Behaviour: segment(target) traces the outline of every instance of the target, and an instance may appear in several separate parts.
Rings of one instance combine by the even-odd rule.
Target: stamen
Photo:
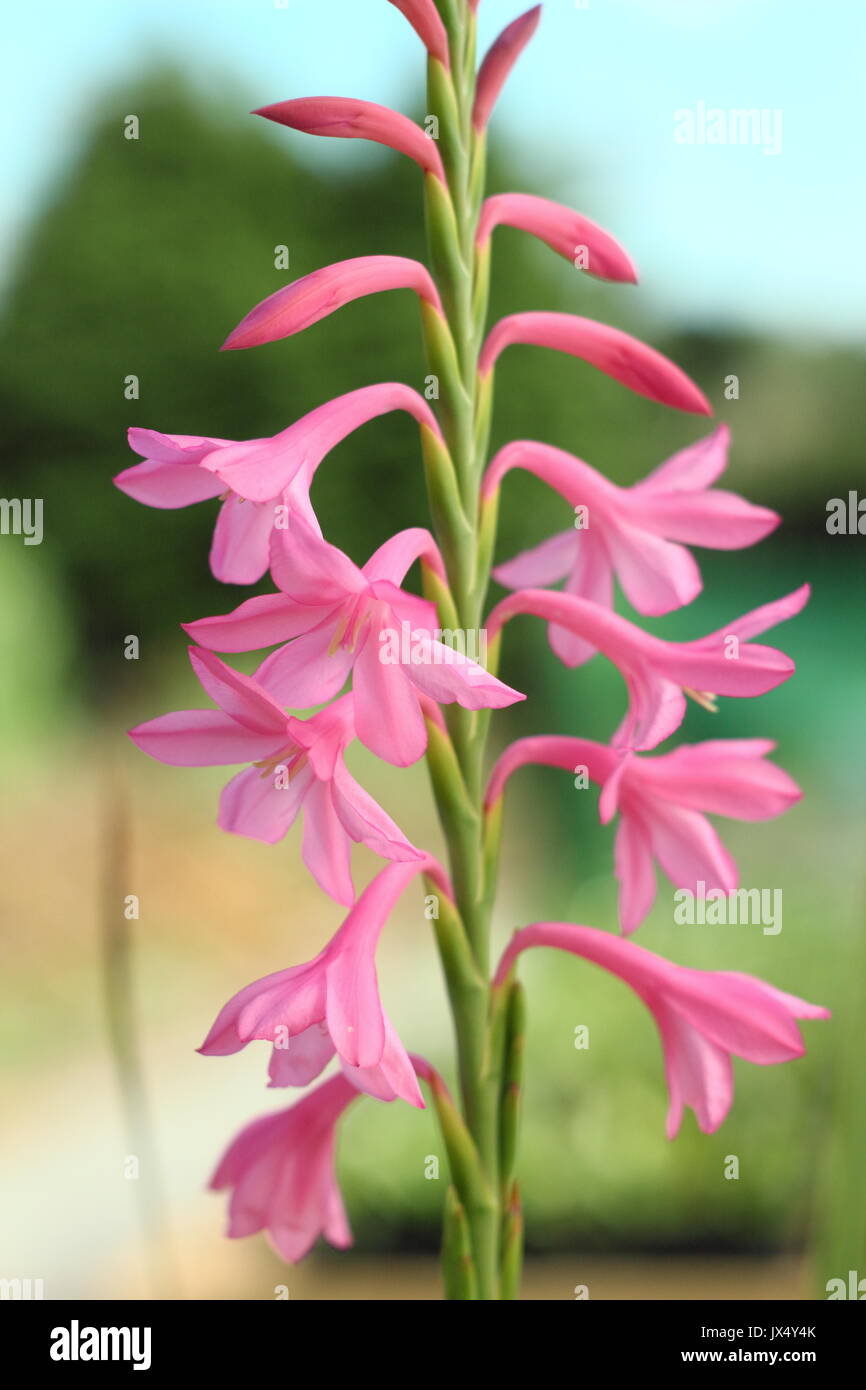
[[[685,687],[682,690],[685,695],[693,700],[704,709],[713,714],[718,714],[718,699],[717,695],[711,692],[704,692]]]

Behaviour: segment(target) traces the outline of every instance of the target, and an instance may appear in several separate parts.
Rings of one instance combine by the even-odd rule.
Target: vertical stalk
[[[486,448],[486,424],[478,390],[478,359],[487,311],[487,264],[480,264],[475,244],[484,178],[484,136],[473,129],[472,116],[475,92],[475,16],[464,3],[449,7],[450,71],[432,57],[428,65],[428,115],[436,116],[447,189],[432,174],[426,177],[426,211],[432,266],[443,304],[447,332],[436,315],[424,315],[424,329],[430,369],[439,375],[439,415],[454,470],[456,499],[452,509],[434,508],[434,524],[446,564],[458,624],[465,633],[479,632],[489,577],[489,546],[481,534],[479,493]],[[493,1300],[500,1298],[500,1254],[503,1219],[499,1125],[503,1037],[490,983],[489,937],[493,890],[486,873],[482,781],[488,722],[486,714],[449,707],[446,730],[435,730],[428,756],[434,793],[448,848],[458,916],[472,967],[456,971],[440,932],[439,941],[455,1029],[464,1117],[482,1168],[490,1200],[465,1207],[476,1278],[478,1299]]]

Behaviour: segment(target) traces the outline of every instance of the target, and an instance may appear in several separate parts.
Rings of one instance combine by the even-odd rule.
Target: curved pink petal
[[[274,1046],[268,1066],[269,1087],[275,1088],[307,1086],[318,1077],[335,1053],[334,1044],[322,1020],[313,1023],[302,1032],[288,1038],[287,1045]]]
[[[557,582],[570,572],[576,560],[580,533],[575,528],[552,536],[534,547],[495,567],[492,572],[496,581],[506,588],[543,587]]]
[[[619,522],[605,528],[605,543],[618,578],[629,601],[640,613],[648,615],[663,615],[692,602],[702,590],[702,580],[699,568],[691,553],[682,546],[653,535],[635,525]]]
[[[277,738],[274,732],[256,733],[243,726],[221,710],[204,709],[169,713],[146,722],[129,731],[129,737],[143,752],[164,763],[177,766],[206,766],[229,765],[265,758],[275,749]]]
[[[640,395],[675,408],[694,413],[713,414],[705,396],[683,371],[660,353],[622,331],[589,319],[567,314],[550,312],[531,312],[509,316],[495,324],[484,344],[479,361],[479,372],[483,378],[490,372],[501,353],[509,346],[520,343],[550,348],[579,357]]]
[[[572,567],[564,587],[565,592],[605,608],[613,608],[613,568],[608,548],[599,527],[574,531],[577,539]],[[562,625],[551,623],[547,629],[551,650],[566,666],[573,668],[586,662],[595,654],[595,647],[576,632]]]
[[[285,763],[263,770],[257,767],[250,767],[237,774],[222,790],[217,824],[227,832],[255,839],[268,844],[275,844],[283,838],[295,820],[314,782],[310,768],[304,768],[290,776]]]
[[[594,276],[614,281],[637,283],[637,272],[626,252],[610,234],[586,217],[562,205],[544,198],[523,194],[503,194],[488,198],[482,206],[476,239],[480,248],[487,244],[495,227],[506,225],[525,231],[543,241],[557,253]]]
[[[484,59],[478,73],[472,119],[476,131],[484,130],[503,86],[511,70],[538,27],[542,6],[539,4],[523,14],[506,27],[494,42]]]
[[[637,769],[641,783],[653,796],[659,796],[691,809],[749,821],[760,821],[780,815],[802,797],[801,789],[783,769],[765,759],[775,746],[772,741],[728,739],[681,746],[670,753],[651,759],[641,759]]]
[[[666,495],[672,492],[699,492],[711,487],[727,467],[730,442],[730,428],[722,423],[709,435],[679,451],[638,482],[629,490],[631,494],[653,494]]]
[[[369,750],[395,766],[408,766],[418,761],[427,747],[427,732],[419,701],[419,694],[405,669],[399,663],[389,664],[381,659],[383,651],[376,631],[368,635],[357,655],[353,685],[355,704],[355,721],[358,738]]]
[[[198,647],[189,647],[188,652],[191,665],[202,686],[211,699],[241,724],[255,733],[276,733],[278,737],[285,735],[286,717],[282,709],[255,680],[232,669],[210,652]]]
[[[254,308],[231,333],[223,345],[223,350],[247,348],[278,340],[298,333],[357,298],[393,289],[410,289],[441,313],[441,304],[437,290],[426,268],[417,261],[398,256],[365,256],[337,263],[317,270],[269,296]]]
[[[215,577],[222,582],[238,584],[256,583],[268,571],[270,542],[275,520],[273,503],[257,504],[232,495],[223,504],[218,515],[210,553],[210,566]]]
[[[799,614],[808,602],[811,595],[811,589],[808,583],[782,597],[763,605],[736,619],[712,634],[686,645],[690,648],[705,649],[715,647],[719,642],[732,635],[736,636],[742,641],[746,641]]]
[[[363,1092],[376,1098],[388,1102],[400,1098],[416,1108],[425,1109],[414,1067],[393,1025],[387,1015],[383,1014],[385,1025],[385,1046],[380,1062],[371,1068],[352,1067],[342,1062],[343,1071],[347,1078]]]
[[[721,841],[716,831],[700,812],[659,800],[645,815],[653,852],[666,875],[677,888],[696,893],[698,882],[703,881],[708,888],[730,892],[736,889],[739,880],[736,863]]]
[[[213,451],[233,442],[220,438],[164,433],[139,427],[130,427],[127,436],[130,447],[148,461],[178,464],[199,464]]]
[[[437,703],[457,703],[467,709],[503,708],[526,698],[524,694],[509,687],[492,675],[481,665],[459,650],[424,634],[416,633],[412,643],[410,664],[404,668],[416,687]]]
[[[450,66],[448,36],[434,0],[389,0],[408,20],[426,47],[430,55],[438,60],[447,70]]]
[[[363,139],[382,144],[407,155],[428,172],[434,174],[444,185],[445,177],[441,159],[435,143],[422,129],[407,117],[389,108],[371,102],[341,97],[313,97],[285,101],[257,109],[252,113],[296,130],[313,135],[350,139]]]
[[[333,802],[336,813],[346,833],[354,842],[363,844],[381,857],[396,861],[409,861],[423,858],[423,852],[414,847],[395,823],[357,781],[351,775],[342,760],[338,760],[334,770],[333,789]]]
[[[178,509],[218,496],[224,490],[221,483],[194,463],[167,463],[152,458],[123,470],[112,480],[117,488],[135,500],[152,507],[163,509]]]
[[[425,528],[413,527],[402,531],[393,536],[377,549],[363,567],[362,572],[370,583],[385,580],[399,587],[414,562],[420,559],[441,578],[445,579],[445,570],[440,551],[430,531]]]
[[[355,903],[355,893],[351,875],[351,847],[349,838],[335,810],[330,784],[316,781],[305,798],[305,814],[302,853],[303,861],[323,891],[336,901],[348,907]]]
[[[298,517],[294,515],[285,529],[273,531],[271,562],[272,576],[279,589],[296,603],[312,609],[341,603],[363,593],[368,587],[364,573],[340,549],[321,538]]]
[[[282,1029],[290,1040],[303,1037],[323,1019],[325,1004],[325,987],[324,970],[317,959],[312,961],[267,975],[242,988],[221,1009],[198,1052],[206,1056],[223,1056],[235,1054],[252,1041],[260,1040],[275,1044],[279,1041]]]
[[[615,876],[619,884],[619,917],[623,932],[627,935],[633,932],[650,912],[656,897],[657,887],[650,836],[647,828],[641,820],[634,816],[623,816],[616,832],[615,843]]]
[[[320,405],[271,438],[232,445],[209,453],[201,464],[203,468],[215,472],[225,485],[240,496],[259,502],[280,498],[284,490],[303,473],[307,490],[319,464],[341,441],[373,419],[393,411],[405,411],[439,437],[439,425],[428,404],[417,391],[402,383],[384,382],[353,390]]]
[[[197,620],[180,625],[201,646],[210,650],[229,652],[241,652],[257,650],[299,636],[317,626],[335,610],[334,606],[318,608],[298,606],[287,595],[279,592],[254,597],[245,601],[229,614]]]
[[[675,492],[636,496],[625,491],[624,510],[642,528],[674,540],[713,549],[732,550],[748,547],[762,540],[778,526],[781,520],[779,514],[767,508],[750,503],[736,494],[719,489],[706,492]]]
[[[355,662],[356,653],[347,646],[334,646],[334,622],[327,621],[274,652],[257,668],[256,679],[280,704],[297,709],[305,709],[332,699],[341,691]]]

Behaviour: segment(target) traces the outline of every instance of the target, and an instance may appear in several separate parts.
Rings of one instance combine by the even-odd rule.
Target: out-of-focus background
[[[335,259],[381,251],[424,258],[418,170],[390,152],[267,129],[248,109],[291,96],[330,92],[362,96],[424,117],[422,53],[409,27],[386,0],[80,0],[10,14],[2,131],[6,201],[0,315],[0,404],[7,441],[1,495],[45,500],[42,545],[0,535],[0,710],[2,714],[2,1071],[4,1096],[0,1276],[43,1280],[45,1296],[269,1298],[284,1283],[293,1298],[437,1297],[436,1244],[444,1183],[425,1179],[425,1158],[439,1149],[430,1118],[398,1105],[358,1104],[341,1133],[339,1161],[357,1246],[339,1258],[321,1247],[300,1270],[285,1270],[260,1239],[225,1242],[222,1199],[203,1190],[218,1153],[242,1123],[287,1099],[264,1089],[264,1052],[211,1061],[194,1053],[220,1004],[243,983],[315,954],[342,917],[301,871],[297,832],[274,849],[223,835],[214,824],[222,772],[162,768],[134,750],[124,729],[160,712],[202,703],[177,623],[239,602],[206,569],[213,505],[166,513],[141,508],[112,488],[111,476],[130,463],[127,426],[240,439],[274,433],[331,395],[390,378],[421,386],[425,374],[411,295],[356,303],[297,339],[221,356],[217,345],[252,305],[283,284]],[[688,609],[651,626],[668,637],[693,637],[810,579],[813,602],[776,640],[798,660],[797,678],[765,699],[690,712],[681,737],[771,736],[806,798],[781,821],[721,827],[747,886],[783,890],[783,929],[675,926],[666,879],[640,942],[688,965],[750,971],[834,1010],[832,1024],[806,1024],[808,1056],[772,1069],[737,1063],[735,1108],[716,1136],[701,1136],[690,1113],[676,1142],[664,1140],[665,1082],[652,1021],[623,986],[575,960],[533,959],[523,1169],[530,1298],[674,1298],[825,1298],[828,1279],[866,1274],[863,846],[864,536],[827,534],[827,501],[866,492],[866,286],[862,273],[862,82],[866,13],[856,0],[817,13],[805,0],[550,0],[539,34],[515,73],[493,120],[491,191],[535,191],[579,207],[623,239],[642,271],[640,289],[602,287],[517,232],[496,233],[493,313],[560,308],[607,320],[653,342],[695,376],[734,435],[727,485],[783,513],[785,526],[754,551],[700,554],[706,592]],[[506,355],[498,375],[496,443],[521,435],[567,447],[626,485],[709,428],[638,398],[573,360],[522,348]],[[616,930],[611,831],[598,825],[596,794],[555,772],[522,773],[509,798],[497,934],[548,916]],[[320,468],[313,497],[327,535],[360,561],[395,528],[426,521],[414,425],[393,415],[352,436]],[[495,720],[497,743],[531,731],[609,737],[625,702],[620,680],[600,660],[569,674],[549,654],[540,624],[514,624],[502,673],[531,697]],[[449,1023],[427,922],[410,890],[385,932],[379,958],[383,996],[408,1045],[449,1067]],[[415,842],[440,849],[423,765],[401,773],[359,753],[350,762]],[[503,491],[502,558],[569,524],[566,505],[533,480],[512,476]],[[674,133],[712,108],[766,112],[765,136],[746,144],[681,143]],[[519,6],[483,0],[479,14],[485,46]],[[377,862],[357,851],[356,882],[367,881]],[[577,1025],[589,1025],[590,1050],[574,1048]],[[289,247],[290,272],[274,268],[276,247]],[[126,895],[138,896],[139,919],[123,918]]]

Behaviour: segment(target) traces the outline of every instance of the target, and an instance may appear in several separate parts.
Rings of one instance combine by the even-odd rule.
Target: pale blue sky
[[[495,137],[513,142],[530,159],[537,190],[571,202],[582,189],[582,208],[621,237],[641,268],[645,296],[672,317],[768,327],[789,334],[866,341],[866,278],[863,271],[865,204],[863,89],[866,60],[865,0],[587,0],[547,0],[541,30],[514,73],[494,119]],[[0,97],[0,156],[6,216],[0,239],[4,261],[54,178],[74,154],[91,102],[107,84],[123,84],[151,54],[170,56],[201,82],[228,74],[255,105],[305,94],[347,94],[398,105],[422,80],[420,45],[400,13],[384,0],[102,0],[44,0],[39,4],[9,6],[4,13],[4,80]],[[674,138],[675,112],[704,108],[755,108],[782,113],[782,153],[767,156],[759,145],[680,144]],[[481,0],[480,17],[484,44],[524,7],[519,0]],[[298,155],[320,160],[325,143],[279,133]],[[357,144],[339,143],[332,158],[369,159]]]

